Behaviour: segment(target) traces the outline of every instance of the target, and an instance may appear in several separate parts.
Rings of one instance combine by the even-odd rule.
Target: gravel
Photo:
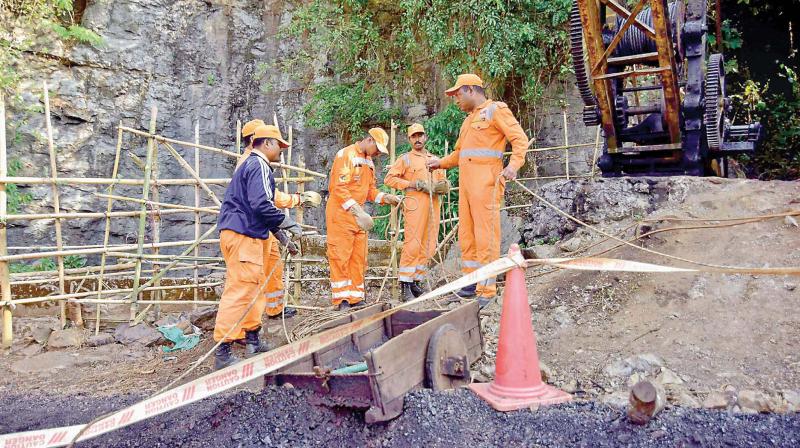
[[[725,412],[674,407],[664,411],[646,427],[629,424],[622,410],[595,402],[581,402],[507,413],[495,412],[467,390],[447,392],[416,391],[407,396],[404,414],[390,422],[366,426],[361,412],[315,405],[313,396],[297,389],[271,388],[258,393],[240,392],[211,398],[77,445],[83,447],[119,446],[130,447],[182,446],[187,447],[229,446],[234,447],[302,447],[323,446],[398,447],[420,446],[437,447],[467,446],[472,447],[549,447],[564,446],[593,447],[689,447],[800,446],[800,414],[779,415],[775,414],[736,415]],[[0,433],[5,433],[82,423],[100,414],[136,402],[137,396],[121,396],[110,399],[85,396],[16,395],[7,391],[0,396]]]

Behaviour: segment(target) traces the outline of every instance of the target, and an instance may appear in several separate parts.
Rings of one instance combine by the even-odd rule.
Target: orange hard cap
[[[371,128],[368,132],[370,136],[374,139],[377,147],[380,152],[384,154],[388,154],[387,146],[389,142],[389,137],[385,130],[379,127],[374,127],[376,128]]]
[[[408,127],[407,134],[408,138],[417,133],[421,133],[425,134],[425,130],[423,126],[422,125],[418,123],[414,123]]]
[[[257,127],[265,125],[264,121],[260,119],[255,119],[249,121],[245,123],[242,129],[242,137],[247,137],[253,135]]]
[[[459,75],[454,86],[449,89],[445,91],[446,95],[451,96],[455,95],[457,90],[464,86],[474,86],[483,87],[483,83],[482,79],[478,76],[474,74],[463,74]]]

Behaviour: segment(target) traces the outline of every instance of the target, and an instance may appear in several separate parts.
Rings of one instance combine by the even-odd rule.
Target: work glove
[[[433,191],[435,194],[442,195],[449,193],[450,189],[450,185],[449,181],[445,180],[437,181],[434,185]]]
[[[282,230],[278,230],[275,234],[276,238],[282,246],[286,248],[291,255],[297,255],[299,252],[299,246],[295,242],[291,241],[289,237],[286,232]]]
[[[382,199],[382,200],[384,204],[395,205],[395,206],[400,204],[401,200],[402,199],[398,196],[390,194],[385,194]]]
[[[302,228],[298,223],[288,216],[286,216],[283,221],[278,227],[283,230],[287,231],[293,238],[297,238],[301,237],[303,233]]]
[[[304,207],[316,207],[320,206],[322,199],[319,193],[312,191],[307,191],[299,193],[300,201],[300,205]]]
[[[422,191],[426,193],[430,193],[431,191],[430,186],[428,182],[423,180],[417,180],[412,183],[412,188],[413,188],[418,191]]]
[[[355,218],[357,225],[363,230],[368,232],[373,228],[374,222],[371,216],[366,213],[360,205],[354,203],[348,210]]]

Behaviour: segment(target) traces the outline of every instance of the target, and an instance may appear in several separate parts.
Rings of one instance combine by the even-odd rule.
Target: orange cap
[[[387,146],[389,142],[389,137],[385,130],[379,127],[375,127],[368,131],[369,135],[374,139],[377,147],[380,152],[384,154],[388,154]]]
[[[245,123],[242,129],[242,137],[247,137],[253,135],[257,127],[265,125],[264,121],[260,119],[255,119],[249,121]]]
[[[482,79],[478,76],[474,74],[463,74],[459,75],[454,86],[449,89],[445,91],[446,95],[451,96],[455,95],[457,90],[464,86],[474,86],[483,87],[483,83]]]
[[[408,127],[407,134],[407,136],[410,137],[415,134],[417,133],[421,133],[425,134],[425,130],[423,126],[419,123],[415,123]]]
[[[272,138],[277,140],[282,148],[286,148],[290,146],[282,137],[280,131],[276,126],[272,125],[261,125],[256,128],[253,135],[253,139],[264,138]]]

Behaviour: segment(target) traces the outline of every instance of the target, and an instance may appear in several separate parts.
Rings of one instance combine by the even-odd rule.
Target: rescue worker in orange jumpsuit
[[[450,187],[443,170],[437,170],[432,173],[427,169],[426,161],[432,155],[424,148],[427,138],[423,125],[415,123],[408,127],[407,133],[412,150],[398,158],[389,171],[384,180],[384,184],[398,190],[405,190],[405,198],[403,206],[404,226],[404,241],[399,264],[398,275],[401,286],[401,301],[408,301],[420,296],[424,291],[420,283],[427,273],[428,265],[436,247],[440,218],[440,196],[449,192]]]
[[[399,197],[381,192],[377,189],[372,158],[382,154],[387,154],[388,135],[381,127],[369,129],[367,137],[338,151],[334,160],[329,180],[329,197],[326,206],[327,244],[327,254],[329,261],[333,305],[344,310],[361,303],[365,297],[364,275],[366,268],[367,242],[367,234],[373,225],[373,220],[363,209],[363,205],[367,200],[380,204],[398,205],[401,201]]]
[[[287,239],[279,242],[275,235],[271,234],[269,238],[264,242],[264,259],[265,275],[267,275],[267,283],[264,289],[264,294],[266,298],[266,305],[265,312],[269,318],[292,317],[297,313],[291,306],[284,310],[283,262],[280,251],[281,246],[286,247],[293,256],[299,253],[299,248],[295,243]],[[282,209],[287,209],[299,206],[308,207],[317,207],[322,203],[319,193],[312,191],[294,194],[288,194],[276,188],[274,200],[275,206]],[[247,147],[237,163],[236,169],[243,164],[252,151],[251,138],[256,126],[263,124],[262,120],[256,119],[246,123],[242,129],[243,142]],[[278,233],[283,239],[285,234]]]
[[[234,341],[244,339],[246,357],[269,350],[270,346],[260,339],[261,319],[266,303],[264,295],[258,292],[265,281],[264,256],[264,242],[270,235],[284,230],[296,235],[302,232],[297,224],[274,205],[275,180],[269,163],[279,161],[281,150],[289,146],[275,126],[260,125],[256,127],[252,137],[253,150],[240,168],[235,171],[224,197],[217,224],[220,231],[220,245],[227,269],[225,285],[217,313],[214,332],[215,341],[220,342],[215,359],[215,369],[221,369],[239,361],[231,352],[231,346]]]
[[[453,96],[459,108],[469,114],[463,123],[453,152],[443,159],[431,158],[428,162],[429,169],[459,167],[459,242],[462,253],[462,273],[468,274],[500,257],[500,209],[507,179],[515,179],[518,171],[524,163],[528,139],[522,128],[505,103],[487,99],[481,78],[474,74],[463,74],[458,77],[454,86],[446,91],[447,96]],[[486,306],[496,295],[495,279],[492,278],[461,289],[456,294],[462,297],[472,297],[477,294],[481,306]],[[503,154],[508,142],[511,146],[512,152],[508,164],[503,168]]]

